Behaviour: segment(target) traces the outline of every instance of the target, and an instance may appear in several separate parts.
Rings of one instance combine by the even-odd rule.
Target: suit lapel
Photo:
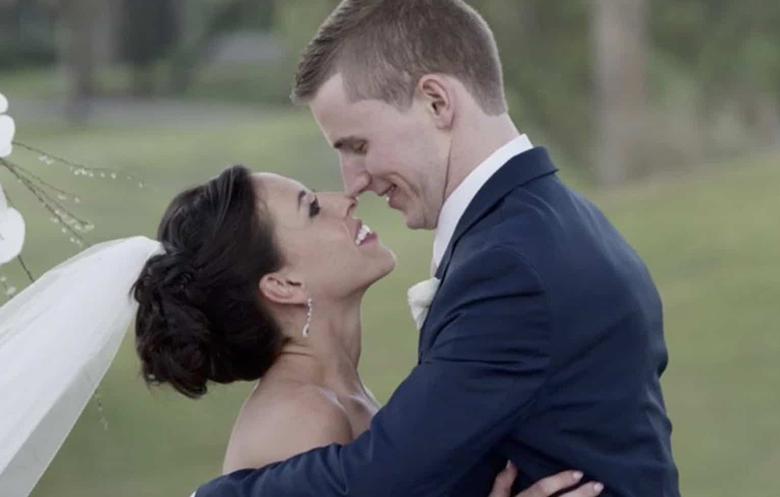
[[[494,174],[478,192],[467,208],[460,220],[435,275],[437,279],[444,280],[453,252],[458,242],[468,230],[487,215],[496,204],[514,189],[537,178],[554,173],[558,170],[551,161],[547,152],[543,147],[537,147],[513,158]],[[431,339],[428,325],[432,322],[430,313],[420,332],[418,348],[418,363],[422,361],[422,357],[431,345]],[[436,301],[434,296],[431,311]]]
[[[514,189],[527,183],[539,177],[554,173],[557,169],[552,162],[545,148],[537,147],[531,150],[516,156],[499,169],[483,186],[472,200],[461,218],[451,239],[436,273],[438,279],[443,280],[445,276],[455,247],[460,239],[468,230],[488,213],[492,207]]]

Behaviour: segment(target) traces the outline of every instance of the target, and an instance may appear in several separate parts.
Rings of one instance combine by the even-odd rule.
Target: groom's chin
[[[431,223],[426,220],[424,216],[422,216],[417,213],[409,214],[405,212],[402,212],[407,228],[414,230],[432,230],[436,228],[435,222]]]
[[[413,230],[422,229],[425,227],[422,217],[416,212],[403,209],[396,207],[391,207],[392,209],[397,211],[403,218],[406,227]]]

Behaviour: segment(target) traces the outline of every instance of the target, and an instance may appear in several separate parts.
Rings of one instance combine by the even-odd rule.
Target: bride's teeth
[[[359,231],[355,241],[356,245],[360,245],[365,239],[368,235],[372,233],[371,229],[366,225],[362,225]]]

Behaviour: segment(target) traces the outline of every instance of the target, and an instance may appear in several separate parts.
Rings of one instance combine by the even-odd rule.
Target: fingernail
[[[507,469],[511,468],[512,464],[511,460],[509,460],[508,462],[507,460],[507,464],[505,468],[506,469]]]
[[[594,491],[599,492],[600,492],[604,489],[604,485],[600,483],[595,483],[593,486]]]
[[[578,481],[584,477],[583,473],[579,471],[575,471],[572,475],[573,479],[575,482]]]

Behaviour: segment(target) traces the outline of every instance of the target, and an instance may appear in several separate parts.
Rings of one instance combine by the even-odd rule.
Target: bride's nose
[[[328,193],[328,200],[332,207],[334,214],[340,217],[351,217],[358,205],[358,198],[342,193],[334,193]]]

